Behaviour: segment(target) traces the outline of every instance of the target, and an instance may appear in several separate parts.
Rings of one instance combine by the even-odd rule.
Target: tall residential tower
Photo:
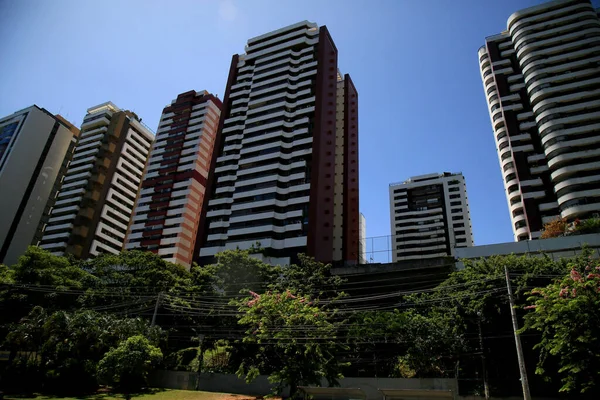
[[[391,184],[389,188],[390,204],[390,214],[392,238],[392,262],[408,260],[435,258],[454,255],[454,249],[458,247],[468,247],[473,246],[472,229],[465,181],[462,173],[454,174],[446,172],[442,174],[431,174],[413,177],[399,184]]]
[[[569,220],[584,218],[600,211],[600,18],[588,0],[559,0],[522,10],[509,17],[507,30],[499,34],[486,38],[486,43],[478,51],[481,73],[505,187],[515,240],[535,239],[540,236],[544,224],[559,217]]]
[[[222,104],[219,99],[205,91],[198,92],[191,91],[180,94],[169,106],[164,108],[142,186],[126,245],[126,249],[139,248],[154,252],[169,261],[190,267],[193,259],[195,246],[198,235],[200,215],[205,196],[205,192]]]
[[[298,252],[304,252],[320,261],[354,263],[358,262],[359,234],[358,186],[358,94],[349,76],[338,73],[338,51],[326,27],[305,21],[250,39],[246,47],[246,53],[233,56],[224,98],[213,162],[214,173],[208,180],[209,201],[205,203],[201,221],[202,235],[199,242],[200,262],[208,262],[217,252],[227,249],[259,247],[264,260],[276,264],[293,262]]]
[[[34,105],[15,113],[0,120],[0,262],[9,265],[16,263],[19,256],[24,253],[29,245],[36,245],[41,238],[43,226],[47,221],[49,212],[53,204],[79,136],[79,130],[62,118]]]
[[[39,246],[59,255],[69,253],[83,259],[103,253],[117,253],[122,250],[153,138],[153,132],[146,127],[135,113],[121,110],[112,103],[107,102],[87,110],[81,129],[80,139],[57,197]]]

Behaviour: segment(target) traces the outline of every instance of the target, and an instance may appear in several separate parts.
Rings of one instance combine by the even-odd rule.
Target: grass
[[[139,400],[214,400],[254,400],[256,397],[250,396],[222,393],[195,391],[175,390],[165,389],[148,393],[144,393],[132,395],[132,399]],[[100,393],[87,396],[75,398],[52,396],[22,397],[16,397],[6,396],[5,399],[34,400],[52,400],[56,399],[65,400],[105,400],[122,399],[126,398],[122,394],[103,393]]]

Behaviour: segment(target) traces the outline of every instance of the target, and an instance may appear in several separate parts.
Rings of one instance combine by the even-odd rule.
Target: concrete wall
[[[495,255],[511,255],[509,254],[521,255],[540,256],[544,253],[556,261],[562,258],[571,258],[581,253],[581,249],[585,244],[593,252],[592,256],[597,258],[600,257],[600,234],[588,234],[584,235],[576,235],[547,239],[532,240],[516,242],[511,242],[456,249],[456,257],[459,259],[471,259],[486,258]],[[464,267],[461,262],[456,265],[459,269]]]
[[[365,392],[368,400],[381,400],[382,396],[378,389],[420,389],[451,390],[457,394],[457,381],[453,379],[412,379],[390,378],[348,377],[340,380],[340,388],[359,388]],[[259,396],[270,394],[272,386],[266,376],[260,376],[252,383],[246,384],[244,380],[232,374],[202,373],[199,389],[203,391],[231,393]],[[150,376],[150,381],[154,387],[190,390],[195,390],[196,374],[189,372],[163,371],[156,371]],[[327,386],[325,380],[322,385]]]
[[[484,400],[483,396],[458,396],[458,382],[454,379],[414,379],[359,377],[348,377],[340,380],[340,388],[359,388],[365,392],[367,400],[382,400],[383,396],[377,389],[406,389],[439,390],[452,390],[456,400]],[[243,380],[232,374],[202,373],[199,390],[203,391],[228,393],[261,396],[269,394],[272,386],[266,376],[260,376],[250,384],[246,384]],[[154,371],[149,378],[153,387],[187,390],[195,390],[197,373],[170,371]],[[490,400],[519,400],[523,397],[514,396],[512,397],[491,397]],[[537,397],[533,396],[533,400],[556,400],[555,398]],[[322,386],[327,386],[325,381]],[[578,398],[575,395],[572,399]],[[288,395],[287,390],[284,395]]]

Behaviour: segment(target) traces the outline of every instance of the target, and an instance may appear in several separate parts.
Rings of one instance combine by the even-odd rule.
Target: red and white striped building
[[[125,249],[138,248],[156,253],[167,260],[189,268],[192,262],[198,231],[200,215],[205,196],[205,191],[222,105],[220,100],[206,91],[190,91],[181,94],[169,105],[163,111],[142,185],[142,189],[136,205],[132,224],[128,233]]]

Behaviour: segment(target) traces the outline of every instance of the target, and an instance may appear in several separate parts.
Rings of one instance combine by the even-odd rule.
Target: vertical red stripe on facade
[[[338,52],[326,27],[322,26],[319,31],[318,58],[315,97],[316,95],[312,151],[310,199],[308,221],[307,254],[322,262],[331,262],[333,258],[333,241],[335,153],[337,78],[337,64]]]
[[[359,237],[359,171],[358,148],[358,93],[349,75],[347,73],[344,77],[345,82],[344,87],[344,185],[343,222],[343,260],[349,263],[358,263]]]

